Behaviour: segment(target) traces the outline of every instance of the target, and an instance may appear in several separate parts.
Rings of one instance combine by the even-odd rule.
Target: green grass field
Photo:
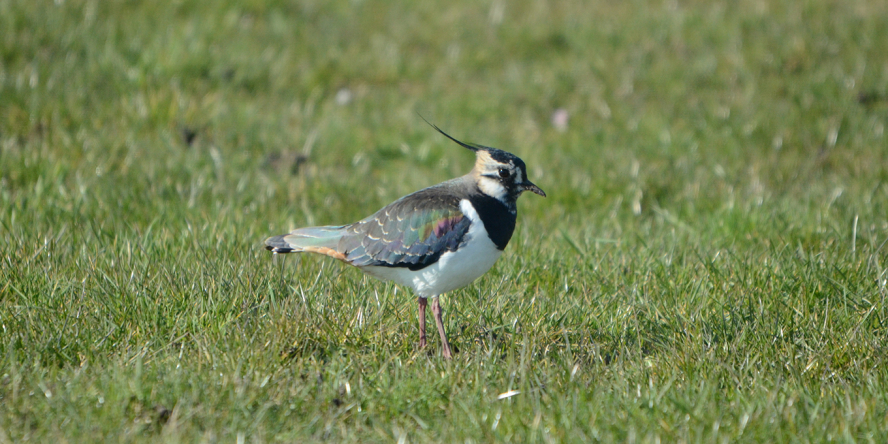
[[[0,442],[887,442],[888,436],[888,4],[884,1],[532,1],[161,1],[0,0]],[[549,197],[523,196],[515,237],[494,269],[474,284],[442,298],[456,359],[443,361],[432,322],[429,350],[417,350],[416,302],[409,291],[376,281],[327,257],[271,257],[261,241],[299,226],[350,222],[370,214],[399,196],[468,172],[474,156],[433,132],[419,113],[456,137],[516,152]],[[550,120],[557,109],[568,112],[567,127],[557,128]]]

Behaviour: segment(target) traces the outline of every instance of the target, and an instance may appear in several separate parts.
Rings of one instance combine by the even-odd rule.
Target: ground
[[[888,246],[888,3],[877,1],[498,1],[54,1],[0,0],[0,409],[0,442],[765,442],[888,442]],[[515,236],[496,266],[476,283],[442,298],[456,359],[442,360],[435,336],[419,351],[415,300],[409,292],[368,278],[327,257],[271,257],[261,241],[297,226],[355,222],[402,195],[468,172],[474,156],[428,128],[420,114],[460,139],[505,149],[525,159],[530,176],[550,197],[523,196]]]

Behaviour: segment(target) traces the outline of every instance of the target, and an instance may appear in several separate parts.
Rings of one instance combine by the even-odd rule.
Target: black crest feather
[[[421,115],[419,115],[424,121],[440,133],[449,139],[463,147],[475,152],[479,150],[479,149],[486,150],[490,149],[490,147],[487,147],[469,143],[465,143],[456,139],[445,132],[434,124],[430,122]]]

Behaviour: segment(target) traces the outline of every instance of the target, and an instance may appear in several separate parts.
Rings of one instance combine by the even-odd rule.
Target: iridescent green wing
[[[414,270],[423,268],[437,261],[444,252],[457,250],[469,228],[471,220],[462,213],[459,207],[459,199],[438,189],[430,188],[407,196],[393,203],[371,216],[347,227],[346,232],[339,244],[339,250],[345,253],[348,262],[356,266],[375,266],[404,267]]]

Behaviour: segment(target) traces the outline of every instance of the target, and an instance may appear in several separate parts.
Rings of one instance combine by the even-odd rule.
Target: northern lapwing
[[[412,289],[418,297],[419,313],[420,347],[426,347],[425,312],[428,298],[432,298],[432,310],[441,341],[443,357],[450,359],[452,354],[445,330],[438,296],[469,284],[487,272],[501,255],[512,236],[516,223],[518,197],[526,190],[545,197],[544,191],[528,180],[525,163],[514,154],[495,148],[462,142],[452,137],[433,124],[428,124],[457,144],[474,152],[476,156],[474,168],[466,175],[421,190],[400,198],[367,218],[347,225],[299,228],[287,234],[270,237],[265,242],[267,249],[275,253],[307,252],[323,254],[343,261],[378,279],[389,280]]]

